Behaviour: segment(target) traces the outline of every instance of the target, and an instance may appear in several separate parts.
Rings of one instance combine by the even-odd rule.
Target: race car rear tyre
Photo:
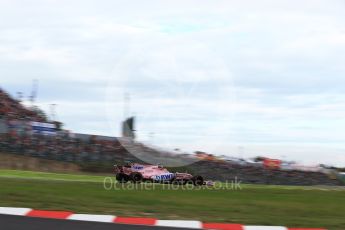
[[[129,179],[128,175],[127,175],[123,173],[119,173],[117,174],[116,175],[116,180],[120,183],[127,183]]]
[[[130,177],[131,181],[134,183],[138,183],[142,182],[143,178],[142,174],[137,172],[135,172],[131,174]]]
[[[192,179],[193,185],[198,186],[199,186],[203,185],[204,181],[203,177],[201,176],[194,176]]]

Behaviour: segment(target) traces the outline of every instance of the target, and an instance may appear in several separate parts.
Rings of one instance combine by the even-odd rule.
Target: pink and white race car
[[[159,165],[146,165],[133,163],[129,163],[122,166],[115,165],[116,180],[121,183],[126,183],[129,181],[136,183],[147,181],[155,182],[160,183],[168,183],[179,184],[183,185],[187,183],[191,183],[197,186],[204,185],[206,184],[202,176],[194,176],[188,173],[171,173],[165,168]]]

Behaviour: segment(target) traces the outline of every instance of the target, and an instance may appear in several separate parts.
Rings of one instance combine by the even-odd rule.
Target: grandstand
[[[37,113],[38,112],[28,108],[24,106],[17,100],[12,97],[6,92],[2,89],[0,87],[0,119],[15,120],[24,121],[22,120],[29,121],[36,121],[45,122],[47,121],[46,117],[41,114]]]
[[[14,99],[7,93],[0,88],[0,153],[15,156],[22,156],[56,162],[64,162],[75,165],[74,169],[91,172],[111,173],[114,164],[121,164],[128,161],[143,163],[142,159],[147,159],[151,162],[155,162],[164,164],[167,160],[179,162],[189,160],[193,157],[195,162],[183,168],[183,169],[195,174],[199,174],[207,179],[221,181],[228,181],[232,180],[236,177],[244,183],[263,184],[298,185],[341,185],[344,183],[337,177],[331,177],[327,173],[298,170],[284,170],[277,168],[267,168],[263,165],[233,160],[223,160],[209,157],[198,161],[196,156],[188,155],[179,155],[126,138],[107,137],[84,134],[72,134],[63,130],[53,130],[49,125],[39,126],[40,130],[45,132],[33,132],[34,122],[48,123],[46,117],[24,106],[18,101]],[[16,160],[23,160],[22,165],[23,169],[28,168],[25,158],[17,157]],[[54,135],[47,135],[47,131],[54,132]],[[130,153],[136,153],[135,156]],[[10,163],[6,166],[10,167]]]

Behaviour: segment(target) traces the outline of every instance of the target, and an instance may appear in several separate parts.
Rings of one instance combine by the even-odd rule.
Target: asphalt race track
[[[21,216],[5,215],[0,215],[0,229],[3,230],[80,230],[141,230],[180,230],[184,228],[161,227],[132,225],[129,225],[110,223],[88,222],[84,221],[62,220],[54,219],[37,218]]]

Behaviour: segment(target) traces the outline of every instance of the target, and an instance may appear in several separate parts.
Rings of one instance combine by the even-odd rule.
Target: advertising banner
[[[281,160],[273,159],[266,158],[263,162],[264,167],[267,168],[276,169],[280,169],[281,167],[281,162],[282,164]]]
[[[36,122],[31,122],[31,126],[33,133],[48,135],[55,135],[56,133],[56,128],[55,124],[50,123]]]

